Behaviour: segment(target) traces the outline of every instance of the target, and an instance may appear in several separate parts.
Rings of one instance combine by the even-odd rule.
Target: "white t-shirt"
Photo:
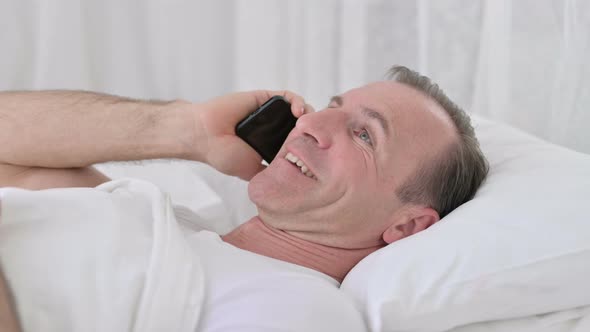
[[[358,331],[365,331],[365,327],[360,314],[349,299],[338,289],[339,283],[323,273],[304,267],[243,250],[225,242],[215,233],[204,230],[199,232],[187,231],[187,238],[194,249],[202,254],[201,259],[205,276],[205,299],[197,331]]]

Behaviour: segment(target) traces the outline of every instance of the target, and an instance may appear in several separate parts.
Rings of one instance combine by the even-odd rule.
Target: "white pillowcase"
[[[372,331],[444,331],[455,327],[477,322],[514,318],[563,310],[590,304],[590,219],[587,214],[590,201],[590,156],[574,152],[545,142],[506,126],[478,119],[476,130],[483,149],[490,162],[491,170],[487,180],[473,200],[463,205],[428,230],[379,250],[362,261],[350,272],[340,288],[355,299],[365,316]]]

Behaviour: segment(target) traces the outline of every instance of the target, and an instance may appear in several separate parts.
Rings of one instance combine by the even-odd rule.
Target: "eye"
[[[373,145],[372,140],[370,136],[370,135],[366,129],[362,129],[358,134],[358,137],[362,140],[364,141],[368,144],[372,146]]]

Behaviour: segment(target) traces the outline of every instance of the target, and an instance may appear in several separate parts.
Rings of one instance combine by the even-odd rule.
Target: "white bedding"
[[[590,306],[587,306],[574,309],[556,312],[519,318],[485,322],[471,324],[449,330],[448,332],[586,332],[590,331]]]
[[[8,282],[11,287],[24,331],[194,331],[200,314],[203,300],[203,277],[199,258],[187,245],[164,195],[154,186],[144,182],[123,180],[107,183],[95,189],[58,189],[35,192],[6,188],[0,189],[2,209],[0,225],[0,259]]]

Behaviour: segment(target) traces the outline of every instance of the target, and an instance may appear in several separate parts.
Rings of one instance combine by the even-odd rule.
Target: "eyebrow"
[[[389,136],[389,126],[387,121],[383,115],[379,112],[373,109],[361,105],[362,114],[367,117],[378,122],[385,133],[386,136]],[[336,103],[340,108],[343,104],[343,100],[341,96],[334,96],[330,98],[330,103]]]

